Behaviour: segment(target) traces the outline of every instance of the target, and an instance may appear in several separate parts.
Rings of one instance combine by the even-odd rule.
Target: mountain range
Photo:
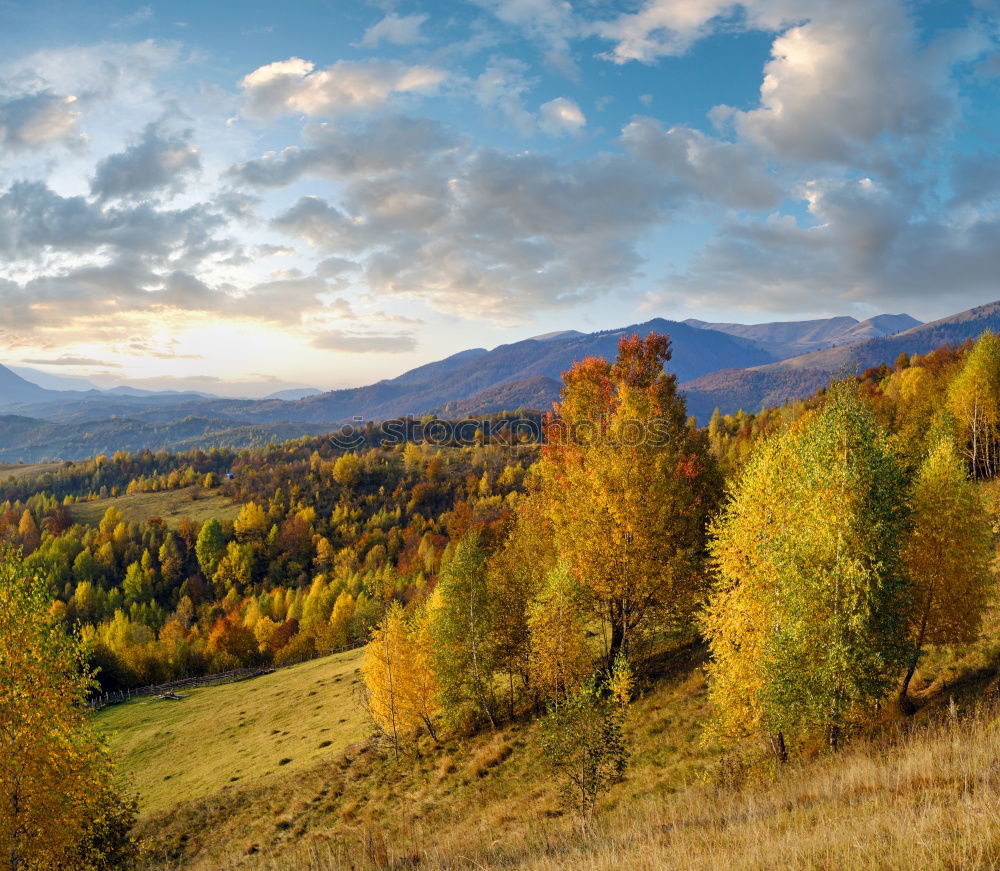
[[[152,393],[148,391],[48,390],[0,365],[0,462],[69,459],[120,449],[174,449],[228,444],[236,447],[327,431],[345,423],[433,413],[455,417],[518,409],[547,409],[558,396],[561,374],[576,361],[592,355],[612,359],[622,335],[664,332],[671,336],[673,356],[666,368],[677,376],[691,412],[703,423],[716,407],[726,413],[807,396],[839,374],[893,361],[900,352],[924,353],[943,344],[957,344],[988,329],[1000,330],[1000,301],[924,325],[907,314],[881,315],[862,321],[849,317],[749,325],[655,319],[612,330],[584,333],[568,329],[488,349],[472,348],[368,386],[325,392],[289,391],[261,400],[226,399],[195,393]]]

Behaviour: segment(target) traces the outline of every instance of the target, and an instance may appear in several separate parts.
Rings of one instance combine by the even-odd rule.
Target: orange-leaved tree
[[[621,339],[615,363],[592,357],[574,365],[564,376],[562,398],[546,421],[546,444],[541,462],[542,492],[552,526],[555,551],[576,576],[592,611],[611,630],[607,645],[608,667],[621,649],[626,649],[655,621],[663,626],[685,622],[706,590],[704,563],[707,521],[720,496],[721,479],[704,435],[688,424],[684,400],[677,392],[676,377],[663,371],[671,356],[669,337],[653,333],[644,339],[634,335]]]

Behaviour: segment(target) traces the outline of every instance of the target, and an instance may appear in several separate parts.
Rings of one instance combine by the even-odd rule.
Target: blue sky
[[[653,318],[758,321],[905,311],[925,321],[1000,297],[1000,18],[995,0],[907,3],[897,0],[632,0],[515,0],[428,2],[77,3],[0,1],[0,362],[95,378],[253,394],[291,383],[329,388],[370,382],[467,347],[491,346],[558,329],[603,329]]]

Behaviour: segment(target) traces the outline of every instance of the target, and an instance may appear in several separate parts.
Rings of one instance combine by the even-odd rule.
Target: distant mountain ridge
[[[725,414],[739,410],[756,411],[763,405],[809,396],[834,377],[856,373],[875,366],[892,364],[900,354],[925,354],[944,345],[959,345],[968,340],[978,338],[986,329],[1000,333],[1000,301],[984,305],[894,334],[867,339],[800,355],[765,365],[741,370],[722,370],[684,382],[680,386],[687,396],[690,410],[702,421],[717,407]]]
[[[907,314],[887,315],[877,316],[861,321],[849,316],[842,316],[818,320],[778,322],[748,325],[729,323],[711,323],[689,318],[684,323],[702,329],[710,329],[751,339],[778,357],[788,357],[820,349],[888,335],[919,326],[921,322]]]
[[[943,344],[959,344],[988,328],[1000,331],[1000,301],[922,325],[909,315],[882,315],[862,321],[847,317],[810,321],[747,325],[654,319],[624,327],[591,333],[559,331],[488,349],[468,349],[367,386],[300,396],[281,391],[263,400],[224,399],[191,393],[141,395],[143,391],[46,391],[0,365],[0,414],[9,414],[0,430],[0,447],[6,460],[16,459],[18,450],[35,459],[78,459],[99,444],[102,451],[141,446],[164,448],[198,445],[235,444],[329,431],[356,420],[375,421],[431,413],[454,417],[516,410],[546,410],[558,399],[562,374],[575,362],[591,356],[614,359],[620,338],[630,334],[667,333],[672,339],[673,357],[666,368],[677,376],[691,412],[704,424],[716,406],[728,414],[808,396],[840,374],[894,361],[900,352],[925,353]],[[803,347],[813,348],[806,353],[789,353]]]

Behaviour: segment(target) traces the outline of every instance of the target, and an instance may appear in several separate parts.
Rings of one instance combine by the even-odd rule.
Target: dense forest
[[[54,612],[70,627],[80,626],[103,690],[133,687],[248,665],[286,664],[366,639],[386,596],[409,601],[434,580],[449,544],[475,527],[495,536],[510,514],[511,496],[523,489],[526,472],[537,453],[531,437],[537,430],[537,416],[494,415],[473,427],[465,445],[439,429],[423,447],[406,440],[421,431],[421,421],[395,421],[340,437],[358,448],[348,451],[337,447],[338,438],[311,438],[253,450],[170,453],[120,453],[0,482],[0,537],[21,547],[29,571],[44,580],[55,599]],[[141,523],[123,515],[116,497],[187,489],[193,497],[220,493],[240,507],[233,518],[200,522],[184,517],[172,525],[155,516]],[[74,521],[74,506],[108,503],[98,523],[88,525]]]

